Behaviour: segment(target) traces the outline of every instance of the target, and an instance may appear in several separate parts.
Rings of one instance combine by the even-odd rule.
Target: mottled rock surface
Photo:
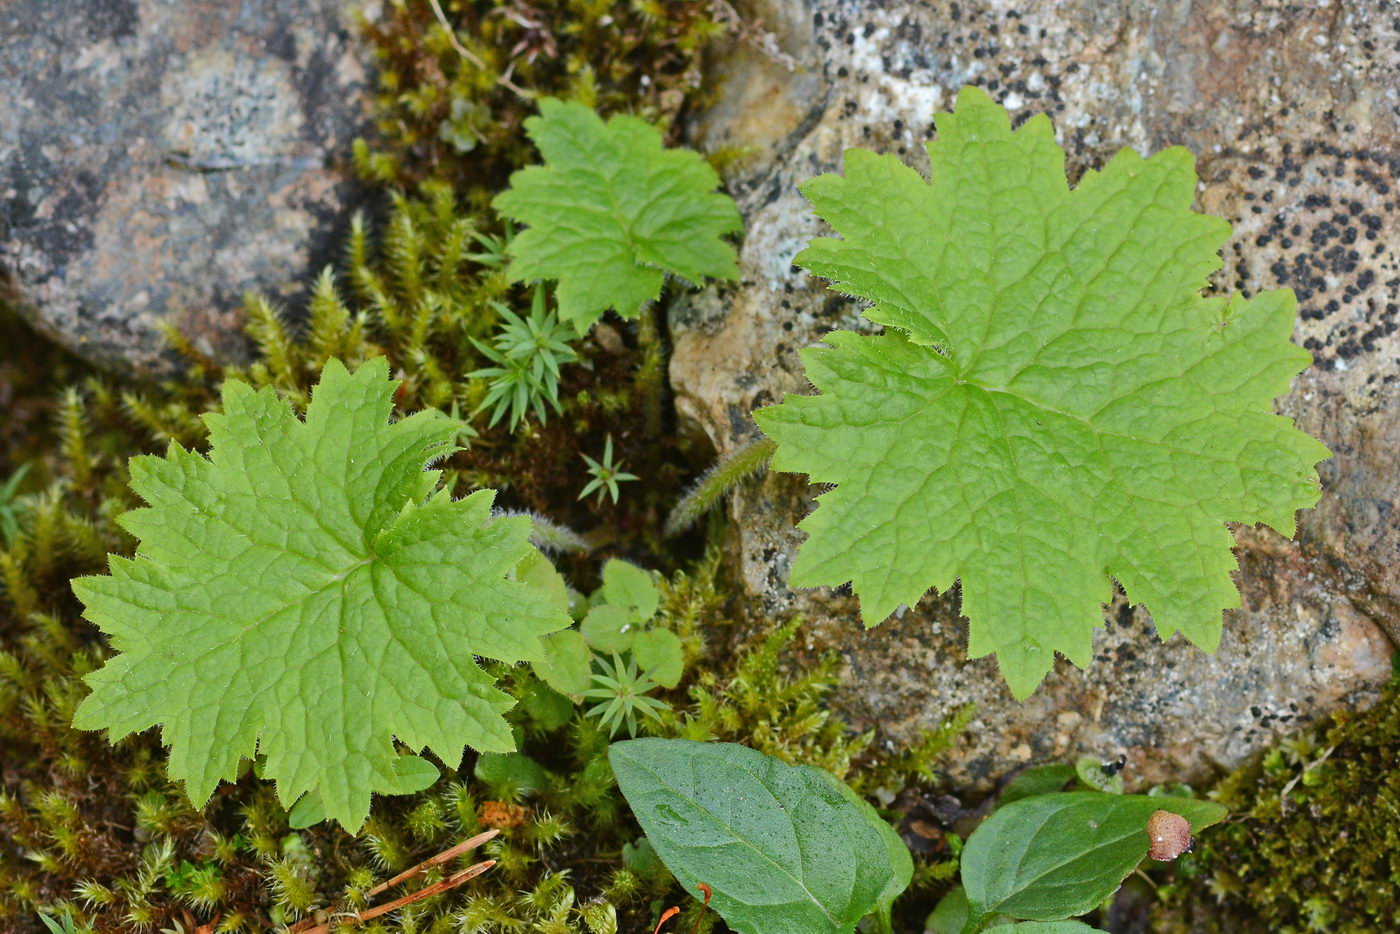
[[[0,271],[22,310],[41,330],[102,365],[157,372],[164,367],[156,323],[166,319],[194,336],[205,351],[223,355],[238,348],[239,298],[248,288],[277,293],[329,259],[349,192],[349,143],[365,121],[366,54],[353,46],[346,5],[338,0],[215,2],[211,0],[0,0]]]
[[[980,788],[1020,763],[1092,753],[1107,759],[1127,753],[1131,781],[1198,780],[1239,762],[1280,735],[1342,704],[1365,703],[1389,676],[1392,639],[1400,638],[1400,320],[1400,10],[1381,3],[1136,2],[849,2],[773,0],[759,14],[800,69],[741,49],[728,58],[728,96],[695,127],[703,146],[752,145],[755,153],[728,181],[746,217],[742,284],[708,290],[670,322],[675,343],[671,372],[680,411],[724,453],[758,434],[747,413],[792,391],[809,391],[796,353],[834,327],[861,328],[855,306],[790,264],[808,238],[825,233],[794,186],[837,167],[841,150],[854,145],[897,154],[926,172],[923,142],[964,83],[985,87],[1020,119],[1042,110],[1052,117],[1073,178],[1126,145],[1146,154],[1181,143],[1199,155],[1199,208],[1231,220],[1235,230],[1215,285],[1248,293],[1286,286],[1296,290],[1301,310],[1295,337],[1316,359],[1278,406],[1337,455],[1321,467],[1325,495],[1317,509],[1303,514],[1297,543],[1260,528],[1238,530],[1242,610],[1229,613],[1219,654],[1209,657],[1178,638],[1162,645],[1146,613],[1119,598],[1107,608],[1093,666],[1085,673],[1062,661],[1030,702],[1013,703],[989,659],[968,663],[956,595],[927,596],[916,608],[870,633],[861,632],[853,598],[829,591],[792,593],[785,581],[801,535],[792,525],[813,506],[804,478],[771,474],[732,499],[731,555],[760,621],[802,611],[811,619],[810,648],[839,647],[849,664],[840,704],[855,724],[880,727],[889,741],[905,741],[964,701],[980,705],[953,777],[963,788]]]

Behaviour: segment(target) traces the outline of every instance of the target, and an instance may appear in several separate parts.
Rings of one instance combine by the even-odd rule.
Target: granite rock
[[[1240,0],[1069,2],[1062,3],[769,0],[757,12],[788,58],[764,56],[740,46],[725,61],[727,95],[693,127],[702,147],[747,146],[752,156],[727,180],[746,218],[741,283],[702,291],[669,322],[674,341],[671,376],[683,422],[706,434],[721,456],[758,434],[747,413],[788,393],[810,391],[796,353],[833,328],[866,329],[854,305],[790,263],[809,238],[825,233],[795,186],[838,165],[841,150],[855,145],[893,153],[926,172],[922,143],[963,84],[981,85],[1021,119],[1039,111],[1051,115],[1073,179],[1126,145],[1144,153],[1184,144],[1198,155],[1199,207],[1235,224],[1215,286],[1245,292],[1292,286],[1301,306],[1294,339],[1316,358],[1277,407],[1336,453],[1320,467],[1325,492],[1318,508],[1301,514],[1297,542],[1263,529],[1237,529],[1243,609],[1228,613],[1221,650],[1210,657],[1178,638],[1162,644],[1147,614],[1120,596],[1107,608],[1089,671],[1062,661],[1028,703],[1013,702],[988,658],[968,663],[956,593],[933,596],[873,632],[862,632],[853,599],[837,591],[791,591],[786,574],[802,536],[793,526],[814,505],[804,478],[771,474],[732,496],[729,553],[758,624],[801,611],[810,620],[806,650],[840,649],[848,665],[838,704],[856,726],[880,728],[883,742],[904,743],[964,702],[979,705],[953,773],[955,784],[975,792],[1023,762],[1127,754],[1131,783],[1200,779],[1237,764],[1281,734],[1341,706],[1368,702],[1390,675],[1394,640],[1400,639],[1400,339],[1400,14],[1377,3],[1331,1],[1306,5]]]
[[[350,142],[367,120],[365,56],[354,42],[345,4],[337,0],[214,2],[207,0],[86,0],[76,3],[0,0],[0,272],[10,299],[42,331],[100,365],[149,373],[169,368],[156,325],[164,320],[181,328],[206,352],[225,357],[240,350],[240,295],[250,288],[285,296],[307,273],[331,260],[351,189],[348,165]]]

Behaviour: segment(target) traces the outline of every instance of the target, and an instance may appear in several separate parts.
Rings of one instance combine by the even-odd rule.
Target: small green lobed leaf
[[[532,663],[535,673],[551,687],[564,695],[580,695],[592,685],[592,666],[593,656],[582,633],[574,628],[551,634],[543,638],[543,655]]]
[[[1270,409],[1311,357],[1290,341],[1296,300],[1287,289],[1244,298],[1200,294],[1230,232],[1227,222],[1190,211],[1196,180],[1190,153],[1173,148],[1145,159],[1126,149],[1070,190],[1048,118],[1036,115],[1013,133],[1007,114],[980,90],[967,88],[951,114],[938,115],[927,180],[892,156],[849,149],[840,175],[822,175],[802,190],[841,237],[815,239],[794,261],[871,304],[861,314],[889,330],[875,337],[835,331],[801,355],[816,396],[793,396],[753,414],[761,429],[778,444],[771,466],[834,486],[800,525],[807,534],[790,574],[793,586],[853,585],[867,626],[961,579],[963,614],[970,620],[968,656],[994,654],[1014,696],[1026,698],[1051,668],[1057,652],[1084,667],[1114,579],[1150,611],[1162,639],[1178,632],[1209,652],[1219,644],[1222,610],[1239,605],[1229,522],[1263,523],[1291,536],[1296,510],[1314,505],[1320,492],[1314,465],[1330,452]]]
[[[661,132],[643,120],[628,116],[614,116],[606,123],[583,103],[541,99],[540,114],[524,123],[546,162],[512,174],[509,188],[491,202],[500,213],[529,226],[508,245],[512,280],[556,279],[560,318],[585,331],[609,307],[625,317],[635,317],[643,303],[658,297],[667,272],[699,285],[708,277],[734,280],[738,275],[733,247],[721,238],[742,231],[742,222],[731,198],[713,190],[720,184],[717,174],[695,151],[662,148]]]
[[[274,393],[231,380],[224,385],[222,414],[207,415],[211,448],[208,458],[173,445],[164,457],[138,457],[131,462],[131,487],[149,506],[122,515],[121,524],[141,541],[134,559],[110,557],[110,575],[73,581],[87,618],[108,635],[117,654],[85,679],[93,690],[75,712],[74,727],[108,730],[113,739],[157,725],[170,749],[168,772],[201,805],[220,781],[236,779],[241,759],[264,753],[263,774],[272,779],[285,806],[316,791],[327,815],[353,830],[364,822],[373,792],[397,793],[406,780],[394,741],[458,762],[466,745],[484,751],[511,751],[515,744],[503,713],[514,703],[474,661],[477,654],[511,662],[541,658],[540,637],[571,622],[544,592],[513,578],[516,567],[531,553],[528,518],[491,519],[492,490],[478,491],[457,502],[435,487],[439,474],[424,467],[448,452],[459,423],[431,411],[390,423],[394,384],[381,357],[350,373],[334,358],[328,362],[302,422]]]
[[[624,608],[605,603],[591,607],[580,625],[580,631],[589,646],[595,651],[607,654],[618,654],[630,650],[639,628],[632,615]]]
[[[675,633],[665,629],[655,629],[637,633],[632,644],[632,652],[639,668],[664,688],[675,688],[679,683],[684,671],[684,649],[680,639]]]
[[[1146,829],[1148,818],[1159,809],[1186,817],[1194,833],[1225,818],[1227,810],[1218,803],[1166,796],[1124,795],[1095,792],[1060,792],[1023,799],[999,808],[970,835],[961,857],[961,875],[973,917],[986,918],[1001,914],[1024,920],[1056,921],[1084,914],[1108,897],[1146,856],[1150,843]]]
[[[643,739],[612,744],[608,755],[619,785],[660,858],[685,889],[695,893],[702,882],[713,890],[712,906],[738,934],[851,934],[860,919],[873,910],[885,910],[910,882],[913,862],[900,838],[865,802],[827,772],[807,766],[793,766],[737,744]]]
[[[604,599],[608,604],[628,610],[635,622],[646,622],[656,614],[659,606],[659,592],[650,573],[628,562],[613,557],[604,564],[602,591]]]
[[[1104,764],[1094,757],[1090,756],[1082,756],[1076,760],[1074,767],[1075,774],[1083,784],[1094,790],[1115,794],[1121,794],[1124,787],[1124,779],[1121,771],[1116,771],[1111,774],[1105,772]]]

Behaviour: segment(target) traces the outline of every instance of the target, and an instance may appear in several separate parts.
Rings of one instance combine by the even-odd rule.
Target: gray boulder
[[[225,357],[239,351],[240,295],[251,288],[280,294],[330,259],[351,190],[347,165],[352,137],[365,125],[366,54],[357,47],[341,0],[214,2],[203,0],[96,0],[60,4],[41,0],[0,0],[0,260],[11,301],[40,329],[97,364],[156,373],[168,367],[156,325],[164,320],[191,334],[204,351]]]

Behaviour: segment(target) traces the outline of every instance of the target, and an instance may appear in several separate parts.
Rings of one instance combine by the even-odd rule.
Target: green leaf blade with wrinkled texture
[[[108,730],[114,738],[159,724],[170,750],[169,771],[198,805],[258,750],[284,804],[317,790],[327,814],[353,830],[365,820],[373,791],[390,792],[400,784],[394,738],[414,749],[430,748],[446,762],[460,759],[464,744],[487,752],[515,748],[503,713],[513,702],[474,661],[475,654],[511,661],[539,658],[539,637],[570,623],[545,594],[512,578],[513,569],[530,553],[528,518],[490,519],[493,491],[479,491],[457,502],[433,490],[439,474],[424,465],[448,452],[458,423],[429,411],[389,424],[394,385],[381,358],[351,374],[337,361],[329,361],[302,422],[269,388],[257,392],[237,381],[225,383],[223,413],[209,416],[210,457],[172,447],[164,457],[137,457],[131,464],[132,487],[149,506],[126,513],[120,522],[141,541],[134,561],[112,556],[109,575],[73,581],[87,618],[108,634],[118,654],[86,679],[93,690],[77,709],[75,727]]]
[[[696,152],[663,148],[660,131],[644,121],[631,116],[614,116],[606,123],[582,103],[541,99],[540,115],[526,120],[526,128],[547,163],[513,173],[510,188],[496,197],[492,205],[504,215],[528,225],[508,246],[512,280],[556,279],[560,318],[584,330],[611,306],[625,317],[635,317],[642,304],[657,297],[668,272],[697,285],[707,278],[735,279],[739,276],[733,247],[721,238],[742,231],[742,221],[730,197],[715,191],[720,178]]]
[[[967,88],[929,146],[931,181],[888,156],[848,150],[843,175],[814,178],[803,190],[842,238],[816,239],[795,259],[838,289],[874,303],[862,314],[892,329],[877,337],[835,331],[801,355],[816,396],[791,396],[754,416],[778,446],[771,465],[835,487],[799,526],[808,534],[790,573],[794,586],[853,585],[867,626],[961,579],[971,658],[994,653],[1014,695],[1028,697],[1061,654],[1083,667],[1091,660],[1091,640],[1115,579],[1150,612],[1163,639],[1178,631],[1207,651],[1219,644],[1222,610],[1238,605],[1229,522],[1264,523],[1291,536],[1296,509],[1311,507],[1319,495],[1314,464],[1330,453],[1270,408],[1311,357],[1289,342],[1296,301],[1287,290],[1242,298],[1201,297],[1230,226],[1189,210],[1196,179],[1188,152],[1172,148],[1145,160],[1127,149],[1069,190],[1048,119],[1037,116],[1013,133],[1005,112],[981,92]]]
[[[679,740],[645,739],[612,744],[609,755],[618,783],[651,843],[675,878],[693,894],[702,882],[713,889],[712,906],[738,934],[850,934],[862,916],[890,903],[909,884],[913,863],[902,841],[872,808],[828,773],[808,766],[794,767],[740,745]]]
[[[988,918],[1001,913],[1022,920],[1056,921],[1084,914],[1106,899],[1147,855],[1150,842],[1145,828],[1149,817],[1159,809],[1187,818],[1194,833],[1225,818],[1227,810],[1217,803],[1178,797],[1110,794],[1101,792],[1060,792],[1019,800],[997,810],[970,835],[961,857],[961,876],[973,917]]]

